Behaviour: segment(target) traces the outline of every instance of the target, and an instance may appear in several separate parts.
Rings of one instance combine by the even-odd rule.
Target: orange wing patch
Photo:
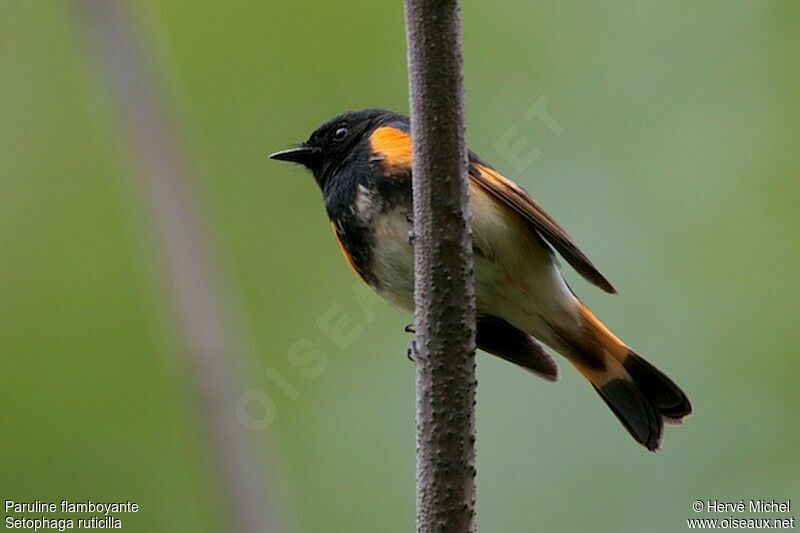
[[[376,129],[370,137],[370,142],[372,151],[377,157],[381,159],[385,171],[389,172],[395,169],[401,170],[406,170],[410,169],[412,161],[412,144],[410,135],[402,130],[388,126],[384,126]]]

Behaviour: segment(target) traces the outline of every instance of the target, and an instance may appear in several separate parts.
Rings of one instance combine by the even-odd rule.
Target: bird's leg
[[[409,245],[414,246],[414,242],[415,242],[417,237],[415,231],[414,232],[413,219],[409,213],[406,217],[407,220],[410,224],[410,228],[409,228],[407,237]]]
[[[407,358],[412,362],[416,363],[416,355],[418,354],[418,350],[416,342],[416,339],[412,339],[407,349]],[[414,324],[409,324],[404,327],[404,331],[408,333],[415,333]]]
[[[416,356],[419,354],[416,339],[413,339],[410,343],[407,349],[407,359],[413,363],[416,363]]]

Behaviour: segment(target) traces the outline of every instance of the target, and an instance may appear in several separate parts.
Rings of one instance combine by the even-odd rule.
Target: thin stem
[[[475,436],[474,407],[476,386],[475,371],[475,307],[465,131],[461,39],[458,0],[405,0],[413,146],[413,185],[415,245],[415,296],[417,410],[417,529],[424,532],[443,531],[463,532],[474,530],[475,500]]]

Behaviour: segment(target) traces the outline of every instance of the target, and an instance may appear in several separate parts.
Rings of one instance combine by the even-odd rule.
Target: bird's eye
[[[341,141],[346,137],[348,132],[347,128],[340,128],[335,131],[333,138],[336,141]]]

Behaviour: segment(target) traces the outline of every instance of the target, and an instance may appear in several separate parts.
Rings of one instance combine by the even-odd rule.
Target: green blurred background
[[[800,3],[795,1],[567,2],[464,2],[463,25],[470,147],[525,186],[566,227],[621,292],[609,298],[568,272],[573,287],[622,338],[674,377],[690,393],[696,412],[683,427],[668,429],[663,452],[649,455],[634,443],[591,389],[566,364],[556,386],[481,354],[478,361],[478,526],[483,531],[684,531],[694,499],[799,498],[800,494],[800,389],[796,386],[800,365]],[[414,528],[414,368],[405,358],[408,317],[360,290],[334,242],[315,183],[300,170],[266,160],[266,154],[304,139],[317,124],[343,110],[375,105],[408,111],[402,3],[398,2],[206,2],[141,0],[124,5],[161,69],[166,100],[179,126],[197,197],[248,354],[240,358],[238,392],[257,391],[274,402],[274,421],[267,430],[253,432],[276,505],[291,531],[401,532]],[[0,10],[0,499],[134,500],[142,510],[126,519],[127,531],[229,531],[183,364],[174,355],[183,341],[174,321],[167,276],[148,205],[138,183],[127,134],[71,1],[2,1]],[[519,167],[500,146],[509,135],[540,151],[533,164]],[[311,372],[289,357],[298,342],[324,352],[326,364]],[[522,116],[543,98],[559,129]],[[338,342],[319,325],[331,319],[344,320],[351,337]]]

